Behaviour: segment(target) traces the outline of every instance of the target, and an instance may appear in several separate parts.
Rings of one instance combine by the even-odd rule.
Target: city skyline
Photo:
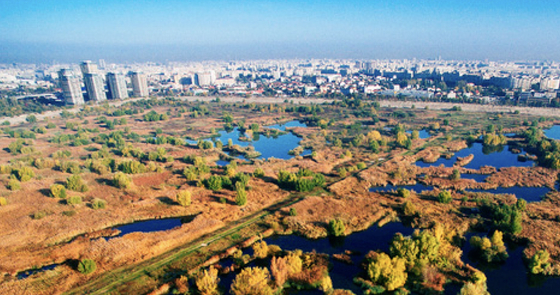
[[[560,22],[556,16],[560,10],[553,0],[535,3],[524,1],[493,1],[489,3],[481,1],[426,1],[419,3],[412,1],[307,1],[303,3],[292,1],[243,1],[232,3],[224,1],[206,1],[202,3],[189,3],[182,1],[98,1],[90,3],[63,0],[65,1],[0,1],[0,40],[1,62],[41,63],[54,61],[65,62],[78,62],[85,59],[104,59],[113,62],[273,59],[278,58],[349,58],[364,59],[387,58],[424,58],[514,60],[560,60],[560,38],[554,33]]]

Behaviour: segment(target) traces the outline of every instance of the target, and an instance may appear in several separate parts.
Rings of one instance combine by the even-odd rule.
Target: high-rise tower
[[[97,66],[90,61],[85,61],[80,64],[80,68],[82,72],[89,100],[99,102],[104,101],[107,99],[105,91],[103,78],[97,71]]]
[[[133,96],[136,97],[147,97],[149,94],[148,90],[146,77],[144,74],[137,72],[132,72],[131,74],[131,78],[133,89]]]
[[[70,70],[66,69],[59,70],[59,77],[60,85],[63,91],[63,97],[66,104],[77,105],[84,105],[84,98],[82,93],[80,81]]]
[[[107,76],[107,82],[109,90],[110,95],[112,99],[123,99],[128,98],[128,92],[124,75],[117,73],[108,73]]]
[[[85,73],[84,76],[84,81],[86,88],[87,93],[90,100],[98,102],[104,101],[107,99],[104,87],[104,84],[102,76],[96,73]]]

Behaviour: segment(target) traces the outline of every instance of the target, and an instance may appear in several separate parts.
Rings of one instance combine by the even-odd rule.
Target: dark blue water
[[[464,179],[472,179],[476,181],[477,182],[485,182],[485,180],[491,175],[485,174],[461,174],[461,178]]]
[[[143,232],[147,233],[152,232],[169,230],[182,225],[184,218],[167,218],[165,219],[156,219],[144,221],[140,221],[124,225],[114,227],[114,229],[120,230],[120,235],[115,236],[109,238],[119,237],[129,233],[136,232]]]
[[[417,166],[422,167],[439,166],[442,164],[446,167],[453,167],[453,165],[456,161],[458,157],[465,157],[473,153],[474,157],[473,160],[468,164],[464,166],[465,168],[478,169],[482,166],[492,166],[498,169],[505,167],[533,167],[534,162],[530,160],[524,161],[518,161],[518,155],[513,153],[506,148],[502,148],[502,150],[494,151],[483,147],[482,143],[475,143],[470,147],[457,152],[456,152],[454,156],[448,160],[441,156],[435,163],[425,163],[421,160],[416,162]]]
[[[509,257],[504,263],[498,264],[489,264],[475,259],[470,255],[468,255],[472,248],[469,242],[470,238],[475,234],[470,233],[465,235],[466,241],[462,248],[463,252],[462,260],[467,263],[484,272],[487,278],[487,284],[489,293],[493,295],[507,295],[514,294],[518,295],[549,294],[560,294],[560,278],[531,275],[528,271],[523,262],[523,247],[515,245],[507,245]],[[458,294],[456,293],[450,293],[446,292],[446,294]]]
[[[269,244],[274,244],[279,246],[284,250],[294,250],[299,249],[306,253],[315,250],[319,253],[325,253],[330,255],[343,253],[346,250],[354,251],[360,255],[350,255],[353,262],[351,265],[337,261],[331,258],[332,268],[329,272],[335,289],[346,289],[351,290],[356,294],[362,294],[361,289],[353,283],[353,278],[361,272],[360,264],[363,259],[365,254],[372,250],[380,250],[388,253],[390,243],[395,233],[399,232],[406,236],[411,235],[414,229],[405,226],[400,223],[389,223],[382,227],[373,226],[366,230],[361,232],[354,233],[349,236],[340,238],[325,238],[314,240],[307,239],[303,237],[293,235],[285,236],[273,236],[264,240]]]
[[[56,267],[60,265],[61,264],[53,264],[49,265],[41,267],[42,268],[28,270],[17,273],[17,278],[21,280],[22,279],[24,279],[32,275],[46,271],[55,269]]]
[[[219,166],[225,166],[229,164],[229,161],[223,160],[220,160],[216,161],[216,164]]]
[[[523,187],[516,186],[512,187],[505,188],[503,187],[499,187],[495,189],[486,190],[478,189],[468,189],[464,191],[471,192],[477,192],[497,194],[514,194],[518,198],[524,199],[528,202],[536,202],[541,201],[542,197],[550,191],[551,189],[547,187]]]
[[[560,140],[560,125],[555,125],[548,129],[544,130],[544,133],[546,137],[557,140]]]
[[[251,141],[240,141],[239,138],[241,134],[237,128],[234,128],[234,130],[230,132],[222,131],[219,132],[220,135],[217,139],[221,141],[226,145],[231,138],[233,145],[238,145],[242,147],[253,146],[255,150],[262,154],[257,159],[267,159],[271,157],[279,159],[285,159],[285,160],[293,158],[293,156],[289,155],[289,151],[299,146],[300,138],[291,133],[287,133],[276,137],[267,137],[259,134],[258,139]]]
[[[395,186],[390,184],[386,186],[382,187],[372,187],[368,190],[371,192],[386,192],[395,191],[400,188],[402,188],[419,193],[423,191],[429,191],[433,190],[433,186],[427,186],[423,184],[418,183],[414,185],[401,185]]]
[[[301,127],[307,127],[307,125],[298,121],[291,121],[283,124],[278,124],[267,126],[264,127],[266,128],[275,129],[283,131],[286,131],[286,128]]]

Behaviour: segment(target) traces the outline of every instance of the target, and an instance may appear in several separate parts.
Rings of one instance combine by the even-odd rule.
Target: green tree
[[[91,205],[92,209],[104,209],[106,207],[106,203],[107,203],[105,200],[97,198],[95,198],[94,200],[93,198]]]
[[[447,204],[451,202],[452,200],[452,196],[450,192],[446,190],[444,190],[439,193],[437,198],[440,203]]]
[[[80,273],[85,274],[90,274],[96,271],[96,262],[90,259],[84,259],[79,262],[77,269]]]
[[[219,280],[218,275],[218,271],[215,267],[211,267],[207,270],[200,271],[195,280],[196,287],[201,295],[219,295],[218,286]]]
[[[334,220],[330,220],[328,227],[328,232],[332,235],[337,237],[339,236],[343,236],[345,231],[345,226],[344,222],[340,219],[332,219]]]
[[[63,185],[59,184],[53,184],[50,188],[50,196],[56,198],[66,198],[66,189]]]
[[[529,269],[532,274],[537,274],[546,273],[550,267],[549,258],[551,257],[546,249],[543,250],[538,250],[531,258],[529,262]]]
[[[82,199],[81,196],[71,196],[66,199],[66,203],[69,205],[77,205],[82,203]]]
[[[406,268],[404,259],[398,257],[390,258],[386,253],[376,253],[371,261],[368,265],[367,270],[368,275],[371,281],[384,287],[389,291],[392,291],[401,287],[405,284],[408,276],[406,272]]]
[[[235,201],[238,206],[244,206],[247,202],[247,194],[245,190],[241,188],[236,190],[236,196]]]
[[[13,191],[20,190],[21,188],[21,183],[15,178],[10,178],[6,186],[9,190]]]
[[[25,182],[31,180],[35,175],[32,168],[26,166],[19,169],[15,170],[16,175],[18,179],[22,182]]]
[[[264,241],[259,241],[261,242],[257,242],[252,245],[252,248],[254,252],[254,257],[256,258],[263,259],[267,257],[268,255],[268,246],[266,242]]]
[[[66,188],[73,191],[80,192],[85,192],[89,189],[85,183],[80,176],[81,175],[73,175],[68,178],[67,179],[66,184]]]
[[[177,201],[181,206],[186,207],[190,206],[191,202],[191,195],[190,191],[182,190],[177,193],[176,198]]]
[[[129,188],[132,184],[132,179],[127,175],[121,172],[117,172],[113,177],[113,185],[118,188]]]
[[[270,276],[268,271],[266,268],[254,267],[249,267],[242,270],[236,277],[233,282],[231,286],[231,293],[234,295],[270,295],[274,294],[273,289],[269,286]]]

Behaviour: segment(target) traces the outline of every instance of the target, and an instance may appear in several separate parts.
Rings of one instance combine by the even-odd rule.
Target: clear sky
[[[168,0],[153,1],[137,0],[0,0],[0,62],[45,62],[54,60],[75,62],[84,59],[104,58],[109,61],[146,61],[222,59],[291,58],[435,58],[439,56],[446,59],[539,60],[560,60],[560,0],[448,0],[444,1],[418,0],[280,1],[228,1],[208,0],[190,1]]]

